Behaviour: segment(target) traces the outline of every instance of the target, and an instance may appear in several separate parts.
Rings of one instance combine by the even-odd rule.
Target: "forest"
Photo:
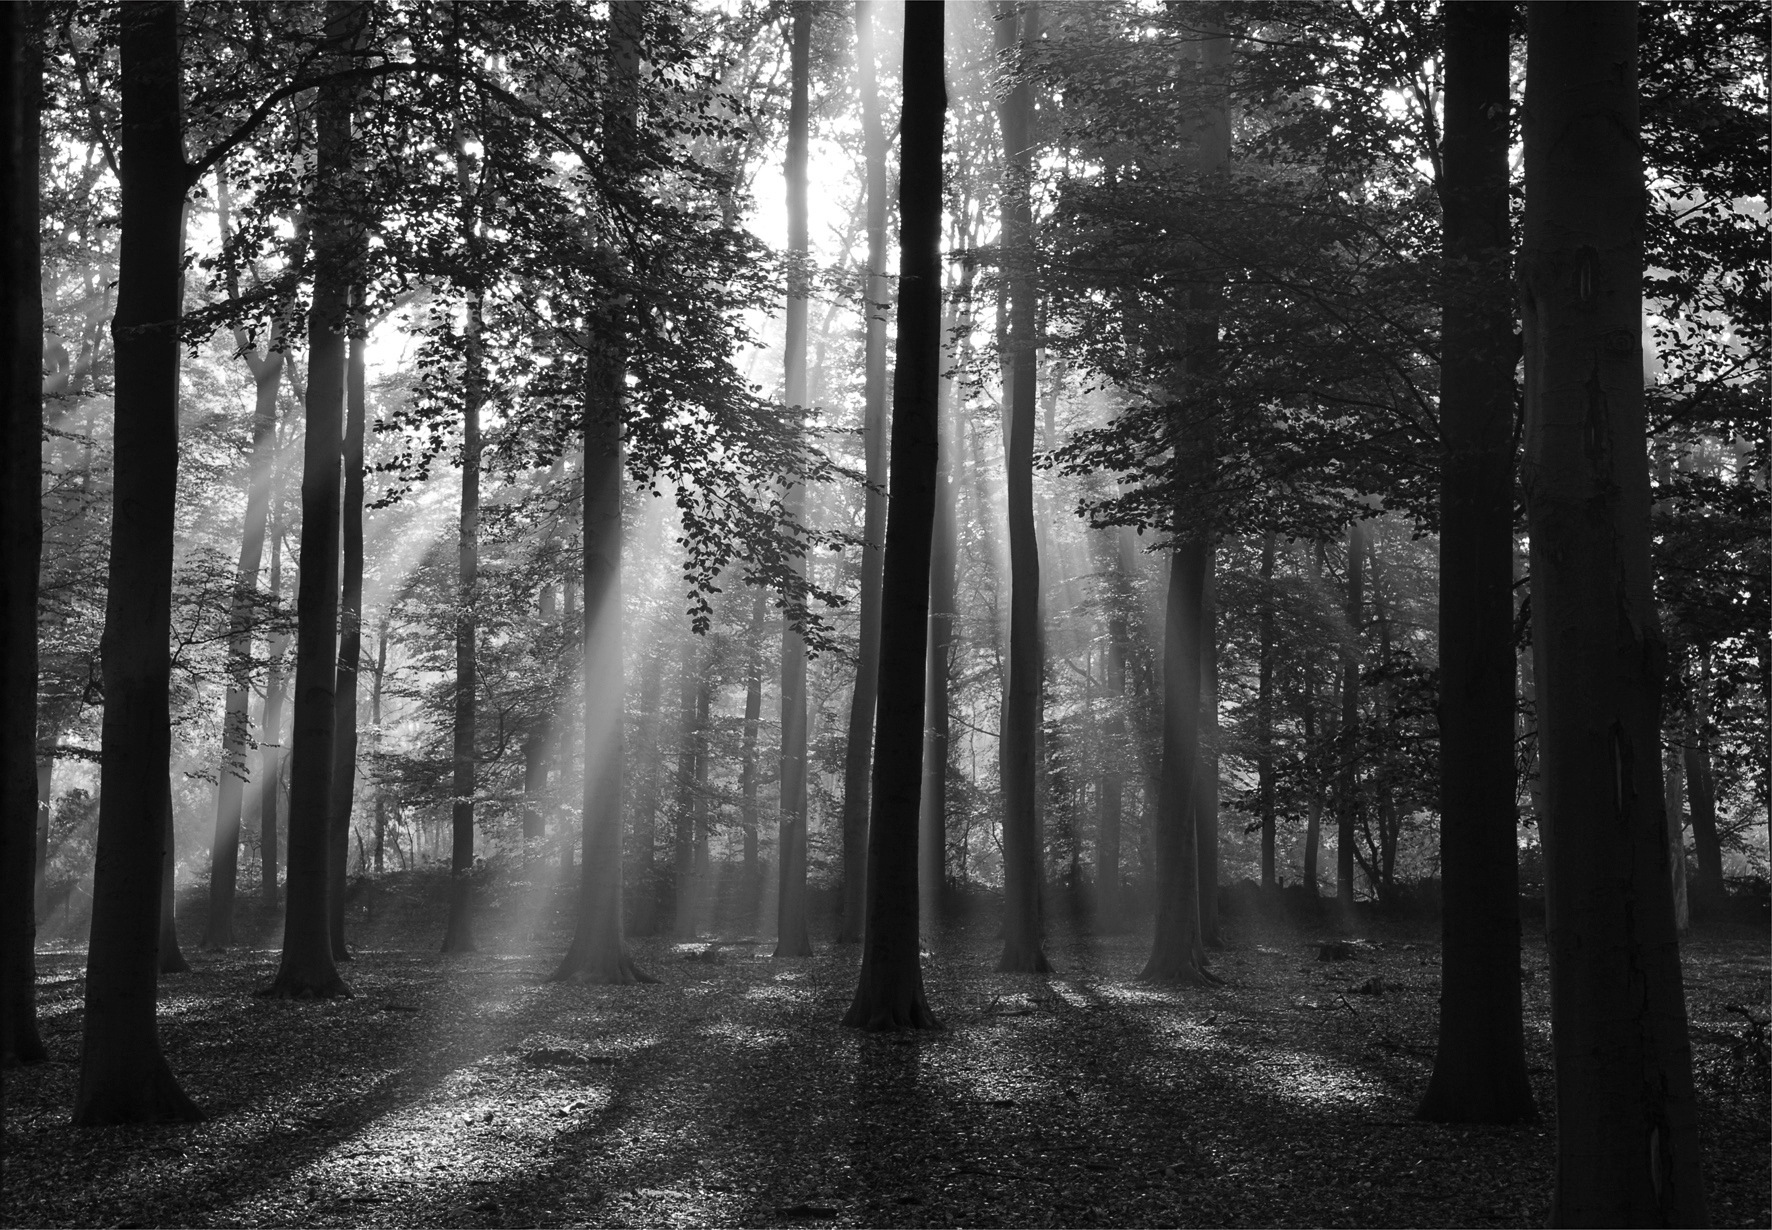
[[[1772,325],[1766,7],[1746,0],[139,0],[6,3],[0,376],[8,409],[0,572],[0,1016],[4,1225],[1758,1225],[1772,1220],[1772,961],[1768,961],[1772,527],[1766,359]]]

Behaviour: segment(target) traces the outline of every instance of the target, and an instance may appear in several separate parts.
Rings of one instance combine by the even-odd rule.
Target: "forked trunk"
[[[1518,269],[1527,378],[1524,486],[1528,517],[1537,713],[1543,784],[1547,938],[1550,951],[1558,1158],[1550,1225],[1706,1225],[1686,1011],[1670,887],[1660,749],[1660,695],[1666,654],[1653,602],[1641,347],[1645,191],[1637,83],[1637,9],[1633,3],[1542,3],[1528,5],[1524,233]]]

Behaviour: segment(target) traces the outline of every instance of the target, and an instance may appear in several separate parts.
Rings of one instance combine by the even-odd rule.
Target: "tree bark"
[[[3,532],[0,536],[0,611],[5,612],[4,649],[0,656],[0,823],[0,925],[5,953],[0,959],[0,1064],[38,1063],[47,1059],[36,1019],[34,943],[40,906],[44,842],[39,841],[40,814],[46,822],[47,773],[40,773],[37,722],[38,648],[37,608],[42,529],[43,344],[39,221],[40,109],[42,98],[42,10],[37,4],[11,4],[0,19],[0,54],[7,68],[0,90],[0,121],[6,148],[0,188],[0,234],[4,235],[9,284],[0,305],[0,382],[7,404]]]
[[[937,392],[938,457],[932,535],[925,693],[926,720],[919,811],[920,900],[926,942],[942,912],[946,880],[948,789],[952,720],[951,680],[956,646],[958,533],[957,485],[953,461],[957,448],[957,429],[953,416],[953,380],[946,374],[954,359],[949,341],[957,313],[949,310],[942,318],[944,371]],[[970,266],[957,293],[962,300],[970,293]]]
[[[743,837],[743,867],[748,887],[758,874],[758,747],[762,694],[762,664],[760,646],[765,626],[766,600],[760,589],[753,597],[753,607],[746,650],[746,694],[742,735],[740,784]]]
[[[361,235],[351,202],[353,87],[335,81],[319,88],[316,106],[316,173],[319,197],[313,213],[315,276],[310,312],[299,576],[297,596],[297,657],[290,770],[288,860],[283,949],[279,972],[263,994],[277,998],[327,998],[350,994],[332,956],[329,910],[328,843],[334,744],[340,561],[341,457],[346,375],[346,338]],[[351,0],[329,0],[324,21],[325,59],[335,72],[350,63],[350,47],[368,14],[368,7]]]
[[[1002,195],[1003,275],[1008,285],[1008,331],[1005,361],[1006,491],[1010,578],[1009,653],[1000,745],[1003,802],[1004,948],[997,967],[1001,971],[1045,972],[1050,968],[1041,946],[1041,837],[1037,812],[1038,774],[1036,739],[1040,717],[1043,664],[1040,619],[1040,562],[1033,515],[1032,460],[1037,398],[1035,316],[1037,291],[1031,201],[1032,101],[1029,83],[1018,78],[998,100],[998,117],[1004,143],[1005,163]],[[1000,61],[1020,53],[1038,17],[1035,6],[1002,2],[995,7],[995,46]]]
[[[1219,863],[1218,806],[1220,789],[1218,743],[1218,678],[1216,572],[1216,546],[1207,550],[1203,583],[1201,626],[1201,748],[1199,777],[1196,788],[1196,834],[1199,846],[1199,883],[1202,944],[1209,947],[1221,947],[1217,902]]]
[[[1637,11],[1634,3],[1538,3],[1528,7],[1524,233],[1518,264],[1527,377],[1524,488],[1528,513],[1533,641],[1544,796],[1547,937],[1551,955],[1552,1037],[1557,1093],[1558,1159],[1550,1225],[1705,1225],[1706,1219],[1685,1007],[1670,887],[1658,731],[1665,649],[1653,604],[1641,346],[1645,188],[1638,136]]]
[[[179,9],[172,3],[143,3],[121,13],[119,37],[121,119],[119,293],[113,328],[115,395],[113,502],[105,620],[101,649],[105,704],[101,737],[100,797],[80,1076],[72,1121],[82,1126],[200,1119],[202,1114],[179,1087],[161,1052],[155,1017],[159,920],[168,813],[170,622],[178,458],[178,333],[182,217],[189,176],[184,157]]]
[[[479,495],[481,440],[479,416],[484,396],[484,363],[481,335],[482,300],[476,290],[470,299],[464,344],[464,387],[462,481],[458,558],[459,601],[455,631],[456,646],[452,770],[452,807],[451,886],[449,912],[442,951],[446,953],[472,952],[476,947],[473,936],[474,796],[476,790],[477,630]]]
[[[678,748],[673,833],[673,914],[672,933],[678,940],[693,940],[697,933],[699,886],[696,876],[696,794],[698,781],[699,715],[699,673],[702,663],[702,638],[688,629],[678,676]]]
[[[1260,834],[1261,886],[1265,893],[1277,887],[1276,857],[1276,791],[1273,740],[1274,673],[1276,646],[1276,628],[1273,585],[1276,556],[1276,534],[1270,530],[1263,534],[1258,615],[1258,687],[1256,705],[1256,761]]]
[[[1361,666],[1360,638],[1363,620],[1363,557],[1365,549],[1365,529],[1357,519],[1348,526],[1345,605],[1344,610],[1349,641],[1342,654],[1341,723],[1339,731],[1335,802],[1338,827],[1337,866],[1337,902],[1344,911],[1352,908],[1355,898],[1355,853],[1360,809],[1358,763],[1360,747],[1360,718],[1359,709]]]
[[[633,962],[625,947],[622,868],[623,746],[625,706],[621,572],[623,538],[621,512],[624,466],[622,436],[627,361],[618,344],[619,320],[605,319],[605,333],[587,329],[583,478],[584,719],[583,825],[580,890],[573,941],[551,980],[603,984],[651,983],[655,980]],[[611,4],[608,44],[608,87],[604,115],[606,168],[622,174],[638,120],[638,77],[644,6],[632,0]]]
[[[1684,840],[1684,815],[1685,809],[1683,768],[1677,732],[1669,731],[1664,738],[1663,774],[1668,833],[1669,878],[1674,901],[1676,929],[1682,936],[1690,927],[1690,900]]]
[[[856,48],[866,176],[867,271],[865,295],[864,405],[863,434],[867,483],[861,564],[858,662],[850,709],[845,758],[843,824],[843,894],[837,943],[859,943],[865,906],[868,787],[878,677],[886,470],[886,338],[890,291],[885,272],[887,195],[886,144],[875,72],[871,0],[861,0],[856,6]]]
[[[351,961],[344,934],[348,850],[357,772],[358,732],[358,680],[362,655],[362,613],[364,558],[365,347],[366,331],[362,286],[354,288],[346,371],[346,414],[343,449],[343,572],[341,592],[339,656],[336,675],[333,777],[329,810],[329,928],[334,961]]]
[[[1439,613],[1441,692],[1439,704],[1441,789],[1442,977],[1438,1039],[1432,1076],[1415,1116],[1433,1122],[1511,1123],[1534,1118],[1535,1110],[1526,1070],[1520,980],[1513,620],[1513,457],[1515,343],[1508,257],[1510,4],[1457,0],[1446,5],[1443,167],[1443,245]]]
[[[778,935],[775,957],[811,956],[806,905],[807,813],[807,734],[806,653],[802,637],[784,613],[781,649],[781,720]],[[785,169],[788,220],[789,280],[785,324],[784,370],[787,411],[797,425],[806,417],[808,277],[807,166],[809,135],[809,63],[812,10],[809,0],[797,0],[792,6],[790,117]],[[805,487],[796,481],[786,496],[787,512],[797,520],[804,512]],[[800,558],[794,566],[803,571],[806,563]]]
[[[379,754],[381,750],[382,732],[382,698],[387,665],[387,649],[392,607],[384,609],[377,637],[377,651],[370,702],[373,752]],[[379,876],[384,871],[384,846],[386,815],[386,801],[382,785],[378,779],[374,791],[374,827],[373,864],[374,872]]]
[[[635,786],[635,833],[640,890],[635,905],[632,930],[636,935],[649,936],[657,933],[661,883],[656,863],[657,815],[661,786],[662,759],[658,746],[663,667],[663,654],[656,649],[648,655],[642,668],[640,691],[640,758],[643,777]]]
[[[190,967],[181,950],[176,927],[176,832],[170,777],[168,777],[165,789],[164,827],[158,938],[157,943],[157,970],[161,975],[188,972]]]
[[[280,898],[278,885],[279,848],[278,802],[282,761],[286,750],[281,744],[281,723],[284,694],[283,658],[288,646],[288,634],[279,630],[271,634],[267,647],[268,662],[265,695],[261,715],[262,740],[260,754],[260,826],[261,904],[274,909]],[[273,605],[281,603],[281,556],[282,552],[281,481],[277,473],[278,460],[274,441],[271,463],[271,505],[268,516],[271,556],[267,586],[268,598]]]
[[[918,817],[920,791],[931,544],[939,450],[937,409],[941,363],[941,282],[942,140],[946,103],[944,83],[944,3],[907,5],[905,18],[899,188],[900,254],[888,513],[883,585],[880,691],[876,724],[869,837],[867,917],[857,992],[842,1024],[871,1031],[941,1027],[927,1005],[922,983],[919,938]]]

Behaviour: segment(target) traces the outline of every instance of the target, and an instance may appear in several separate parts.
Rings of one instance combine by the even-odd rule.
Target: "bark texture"
[[[1550,1224],[1698,1226],[1706,1223],[1685,1007],[1669,880],[1659,737],[1665,650],[1652,598],[1649,546],[1650,507],[1640,343],[1645,201],[1637,84],[1637,12],[1634,3],[1538,3],[1530,5],[1524,133],[1526,193],[1519,276],[1526,363],[1526,436],[1522,477],[1528,512],[1534,662],[1541,768],[1559,1156]]]
[[[200,1119],[201,1113],[179,1087],[160,1049],[155,1014],[159,923],[168,813],[170,623],[178,454],[178,338],[182,219],[188,176],[184,155],[178,5],[146,2],[120,14],[120,200],[119,295],[112,327],[116,383],[113,509],[102,655],[105,704],[101,737],[100,797],[80,1074],[72,1120],[84,1126]]]
[[[842,1023],[868,1031],[940,1027],[926,1001],[921,976],[919,936],[918,828],[931,544],[939,445],[937,407],[940,379],[942,143],[947,98],[943,82],[944,4],[932,2],[906,6],[899,181],[900,257],[887,534],[883,585],[881,665],[870,810],[867,915],[857,992]]]
[[[1526,1071],[1521,997],[1514,730],[1513,561],[1514,374],[1516,351],[1508,261],[1511,239],[1508,217],[1509,63],[1513,4],[1457,0],[1445,6],[1445,116],[1442,161],[1443,248],[1441,424],[1440,651],[1442,974],[1438,1041],[1431,1078],[1416,1117],[1435,1122],[1517,1123],[1536,1114]]]

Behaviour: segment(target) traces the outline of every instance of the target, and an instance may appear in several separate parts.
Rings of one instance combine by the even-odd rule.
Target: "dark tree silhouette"
[[[1525,1062],[1521,995],[1514,742],[1513,548],[1514,368],[1513,301],[1509,281],[1508,116],[1511,4],[1458,0],[1446,4],[1442,160],[1444,290],[1442,312],[1440,567],[1442,994],[1434,1068],[1417,1117],[1438,1121],[1512,1123],[1535,1115]]]
[[[1705,1225],[1706,1221],[1688,1032],[1667,859],[1660,748],[1660,692],[1666,654],[1652,595],[1641,341],[1645,188],[1640,144],[1635,3],[1537,3],[1529,6],[1524,130],[1526,194],[1518,272],[1526,365],[1526,429],[1522,479],[1528,510],[1534,669],[1541,764],[1558,1142],[1552,1225]]]
[[[940,378],[942,151],[946,98],[944,83],[944,4],[931,2],[906,6],[899,178],[900,258],[887,529],[883,580],[880,687],[875,732],[869,836],[867,915],[858,988],[842,1023],[867,1030],[940,1027],[926,1003],[921,976],[919,936],[918,829],[931,543],[938,458],[938,403]]]

